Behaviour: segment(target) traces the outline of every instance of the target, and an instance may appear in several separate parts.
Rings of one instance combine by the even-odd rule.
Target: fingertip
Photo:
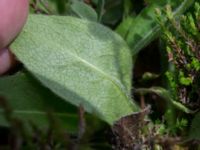
[[[9,48],[3,48],[5,49],[1,49],[0,52],[0,75],[2,75],[7,72],[8,72],[10,68],[14,65],[15,61],[14,60],[14,55],[7,49]]]

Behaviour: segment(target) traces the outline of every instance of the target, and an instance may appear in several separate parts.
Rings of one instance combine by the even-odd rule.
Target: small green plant
[[[200,46],[199,48],[200,42],[200,28],[199,24],[200,20],[200,7],[199,3],[195,3],[194,8],[192,11],[178,18],[173,17],[172,14],[171,7],[168,5],[163,13],[167,16],[168,27],[167,25],[162,23],[161,18],[159,18],[159,22],[162,28],[163,33],[163,40],[166,45],[166,50],[168,57],[169,67],[165,74],[168,82],[168,88],[171,94],[172,100],[179,102],[188,108],[195,111],[199,109],[200,103],[200,92],[199,94],[200,88],[199,79],[200,75],[199,71],[200,63],[200,52],[199,54]],[[166,114],[167,118],[172,118],[169,122],[174,120],[172,124],[176,124],[170,127],[173,133],[180,133],[176,130],[188,129],[188,125],[187,121],[191,123],[192,118],[186,119],[180,119],[178,114],[173,111],[170,113]],[[174,119],[174,115],[178,117],[176,122]],[[161,12],[157,10],[157,14],[161,15]]]
[[[128,0],[51,0],[31,0],[31,9],[27,22],[19,36],[10,45],[11,51],[23,65],[12,75],[6,75],[0,78],[0,95],[9,107],[2,107],[0,114],[0,125],[9,127],[14,130],[15,141],[22,139],[18,147],[37,147],[55,149],[69,148],[74,149],[110,149],[107,140],[100,144],[101,133],[105,126],[111,128],[112,134],[108,139],[114,139],[113,147],[117,150],[125,149],[173,149],[182,139],[178,138],[187,136],[191,119],[187,119],[189,114],[193,116],[194,110],[199,108],[199,85],[200,56],[199,51],[199,4],[195,3],[195,9],[189,8],[195,0],[146,0],[139,2]],[[162,77],[162,73],[154,73],[146,71],[139,82],[144,82],[145,88],[139,88],[131,81],[135,79],[133,72],[140,52],[163,32],[165,44],[161,46],[166,47],[170,66],[165,73],[167,80],[165,88],[157,87],[148,87],[148,82]],[[156,111],[154,102],[147,105],[144,94],[153,92],[163,99],[166,104],[164,111],[160,115],[161,107]],[[165,13],[161,15],[160,26],[157,22],[155,8],[162,9],[166,7]],[[141,108],[136,98],[132,96],[132,92],[141,94]],[[189,14],[180,17],[188,8],[192,9]],[[151,115],[151,110],[159,117],[155,119]],[[76,108],[80,108],[77,116]],[[15,132],[16,128],[20,128],[19,132]],[[20,125],[16,124],[15,120],[19,121]],[[85,110],[87,114],[83,115]]]
[[[198,109],[199,105],[198,101],[199,97],[199,89],[200,91],[199,78],[200,56],[199,52],[200,38],[200,32],[199,34],[200,26],[199,27],[200,16],[199,3],[195,3],[194,11],[186,15],[182,16],[177,20],[171,16],[171,11],[170,7],[167,7],[166,12],[169,24],[169,29],[162,25],[164,33],[164,40],[167,45],[168,60],[171,66],[172,64],[174,67],[168,71],[167,70],[166,76],[169,82],[169,86],[174,96],[173,98],[180,101],[187,106],[193,109]]]

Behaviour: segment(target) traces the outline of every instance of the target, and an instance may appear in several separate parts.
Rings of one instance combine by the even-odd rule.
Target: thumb
[[[24,25],[25,24],[28,13],[29,7],[28,7],[29,5],[28,0],[0,0],[0,11],[1,9],[0,18],[1,18],[0,25],[0,49],[1,49],[9,45],[13,40],[19,33]]]
[[[29,0],[0,0],[0,11],[1,9],[0,18],[1,18],[0,25],[0,75],[3,74],[8,71],[10,67],[14,64],[14,57],[6,47],[10,46],[9,45],[19,33],[24,25],[26,21],[27,16],[29,11]]]

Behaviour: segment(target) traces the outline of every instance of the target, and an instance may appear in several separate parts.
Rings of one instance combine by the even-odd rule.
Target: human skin
[[[29,9],[29,1],[27,0],[0,0],[0,11],[1,9],[0,18],[0,75],[1,75],[8,71],[14,63],[14,57],[9,50],[9,45],[16,37],[20,32],[22,29],[26,21],[28,15]]]

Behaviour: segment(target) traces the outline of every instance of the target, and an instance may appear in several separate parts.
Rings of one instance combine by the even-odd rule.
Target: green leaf
[[[181,14],[192,4],[193,4],[194,0],[185,0],[170,1],[163,0],[163,1],[153,3],[144,9],[136,18],[134,16],[133,18],[129,17],[120,24],[116,31],[126,40],[131,49],[133,55],[137,54],[140,50],[146,46],[157,37],[159,36],[160,30],[160,26],[157,24],[156,19],[155,9],[158,8],[162,9],[163,8],[165,4],[170,4],[175,8],[173,12],[173,16],[177,16]]]
[[[165,89],[161,87],[152,87],[150,88],[139,88],[135,90],[135,92],[143,94],[149,93],[153,93],[152,92],[163,98],[168,104],[172,104],[175,108],[180,110],[186,113],[193,113],[195,112],[189,109],[185,106],[179,102],[174,100],[175,99],[172,99],[170,92]]]
[[[60,14],[64,14],[66,10],[66,0],[56,0],[55,2],[57,6],[57,9]]]
[[[199,126],[200,120],[200,112],[196,114],[192,122],[189,134],[189,140],[200,140],[200,130]]]
[[[102,23],[110,26],[115,27],[115,25],[119,22],[123,15],[123,5],[122,0],[106,0],[105,3],[104,12],[102,18]]]
[[[71,17],[31,15],[22,33],[11,46],[11,48],[20,61],[24,63],[26,68],[34,74],[41,82],[55,93],[67,101],[77,106],[82,104],[88,112],[95,114],[110,124],[117,120],[121,117],[130,114],[134,111],[138,111],[138,107],[132,101],[130,96],[131,86],[131,76],[132,64],[131,55],[128,47],[124,41],[116,34],[107,28],[97,23]]]
[[[83,2],[82,2],[75,0],[72,2],[71,8],[73,12],[77,15],[79,15],[77,16],[83,19],[86,19],[92,21],[96,21],[97,23],[98,17],[96,11],[88,5]]]
[[[149,72],[145,72],[142,76],[142,79],[140,80],[145,81],[153,80],[159,77],[159,74],[157,74]]]
[[[13,76],[3,77],[0,78],[0,96],[3,96],[8,104],[11,108],[13,112],[13,117],[17,118],[23,121],[28,127],[29,122],[33,122],[33,123],[41,128],[49,127],[49,119],[47,113],[52,112],[54,117],[61,123],[59,124],[70,132],[76,132],[78,124],[78,118],[76,113],[76,109],[71,105],[67,104],[66,102],[55,95],[49,90],[41,85],[40,83],[27,73],[19,73]],[[9,122],[5,118],[3,109],[1,107],[0,112],[0,125],[9,125]]]
[[[98,20],[100,22],[101,22],[102,18],[104,12],[105,0],[98,0],[97,6]]]

